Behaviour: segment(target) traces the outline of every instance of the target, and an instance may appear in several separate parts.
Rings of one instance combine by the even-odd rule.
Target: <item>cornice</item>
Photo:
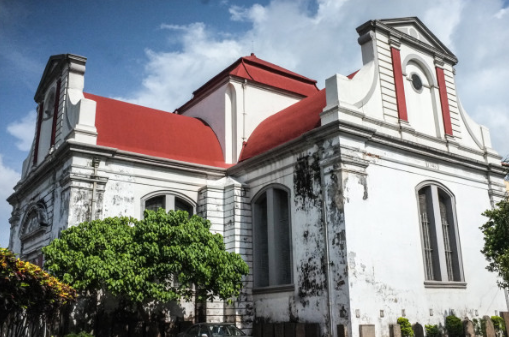
[[[371,30],[378,30],[386,34],[390,37],[392,36],[396,37],[396,40],[400,42],[404,42],[416,48],[427,52],[432,55],[445,60],[453,66],[458,63],[458,59],[418,18],[403,18],[399,19],[379,20],[370,20],[358,27],[357,31],[360,36]],[[387,22],[396,23],[413,23],[426,32],[432,40],[434,42],[442,48],[440,49],[423,42],[388,25]]]
[[[349,135],[365,139],[366,143],[373,143],[393,148],[407,153],[413,155],[417,155],[438,162],[459,166],[480,172],[485,174],[490,173],[503,177],[505,174],[502,166],[488,163],[420,144],[381,133],[375,129],[344,121],[336,121],[312,130],[291,141],[270,150],[262,154],[248,159],[232,167],[227,170],[228,175],[238,175],[246,173],[267,165],[267,162],[275,162],[291,155],[298,153],[303,149],[311,146],[331,136]]]
[[[72,140],[68,140],[60,146],[57,150],[50,154],[23,179],[18,182],[15,187],[15,192],[8,197],[7,201],[12,205],[22,199],[25,194],[43,181],[46,180],[49,174],[53,174],[55,169],[61,165],[63,161],[73,156],[73,154],[83,154],[112,159],[143,164],[194,173],[202,176],[206,179],[217,179],[225,176],[226,169],[210,166],[168,159],[119,150],[115,148],[89,144],[80,143]]]

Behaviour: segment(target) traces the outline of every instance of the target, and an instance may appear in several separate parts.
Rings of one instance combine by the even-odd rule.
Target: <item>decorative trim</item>
[[[274,293],[295,291],[295,286],[292,284],[288,285],[284,285],[272,286],[260,288],[253,288],[252,293],[253,291],[253,295],[258,294]]]
[[[53,118],[51,136],[50,148],[54,146],[55,144],[56,129],[58,117],[58,113],[60,100],[60,95],[61,79],[58,79],[56,87],[55,95],[54,108]]]
[[[441,288],[448,289],[452,288],[461,289],[466,289],[467,287],[467,283],[465,282],[452,282],[432,281],[424,281],[424,287],[427,288]]]
[[[403,79],[402,70],[401,58],[399,49],[395,48],[396,47],[391,47],[391,51],[393,71],[395,86],[395,91],[397,103],[398,115],[398,119],[408,121],[407,109],[406,104],[405,96]]]
[[[444,70],[437,66],[436,68],[438,87],[439,85],[439,95],[441,104],[444,129],[445,134],[448,135],[453,136],[453,132],[452,127],[450,114],[449,105],[445,80]]]
[[[44,101],[42,101],[39,104],[37,123],[36,135],[34,149],[33,162],[33,166],[37,166],[38,156],[39,141],[41,128],[42,121],[43,107]]]

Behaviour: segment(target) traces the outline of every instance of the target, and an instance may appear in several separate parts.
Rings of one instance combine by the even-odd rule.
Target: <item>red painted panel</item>
[[[408,121],[407,109],[406,104],[404,87],[402,69],[400,51],[396,48],[391,47],[392,62],[394,79],[395,81],[396,97],[397,101],[398,115],[399,119],[403,120]]]
[[[99,145],[116,148],[121,150],[153,156],[218,167],[227,167],[232,166],[224,163],[222,150],[216,135],[210,127],[198,119],[153,109],[95,95],[84,93],[85,97],[97,102],[96,113],[96,127],[98,132],[97,143]]]
[[[56,128],[58,117],[59,104],[60,100],[60,90],[61,82],[60,78],[57,82],[56,90],[55,95],[54,108],[53,119],[51,137],[51,141],[50,146],[54,146],[55,144],[55,140]]]
[[[440,101],[441,101],[442,115],[444,124],[444,128],[445,134],[453,136],[453,134],[449,106],[448,97],[446,87],[444,71],[441,67],[436,67],[436,71],[439,89]]]
[[[35,139],[34,151],[33,160],[33,166],[37,165],[38,157],[38,151],[40,134],[42,121],[43,108],[44,102],[40,102],[38,109],[37,124]]]

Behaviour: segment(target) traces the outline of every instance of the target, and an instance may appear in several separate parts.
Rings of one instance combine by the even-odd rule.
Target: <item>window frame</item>
[[[465,280],[461,246],[461,240],[459,231],[456,207],[456,199],[453,193],[443,184],[436,181],[424,181],[416,186],[415,191],[418,215],[418,223],[421,242],[421,251],[423,264],[424,284],[425,288],[466,288],[467,284]],[[429,195],[431,200],[426,200],[426,202],[431,201],[432,205],[426,208],[433,211],[433,219],[428,219],[429,225],[433,227],[436,242],[433,248],[437,250],[437,258],[433,258],[433,263],[439,263],[437,268],[432,269],[440,271],[440,280],[435,274],[434,279],[428,279],[428,265],[426,261],[425,241],[422,220],[421,207],[419,197],[421,191],[428,187],[430,192],[424,192]],[[444,246],[442,217],[440,213],[440,198],[441,196],[446,198],[445,202],[449,212],[448,219],[454,235],[454,244],[456,251],[454,254],[457,260],[456,273],[459,279],[451,281],[448,278],[445,250]]]
[[[253,240],[253,265],[252,269],[253,277],[253,294],[268,293],[295,291],[294,278],[293,249],[292,230],[291,189],[284,185],[276,183],[272,183],[259,190],[251,200],[252,212],[252,222],[253,226],[252,230]],[[263,197],[268,198],[267,193],[270,190],[278,190],[283,191],[286,195],[288,214],[288,219],[289,263],[290,283],[286,284],[270,284],[271,265],[269,265],[268,270],[269,286],[257,286],[256,281],[256,265],[258,264],[257,259],[258,259],[256,246],[257,240],[256,228],[257,210],[256,204]],[[269,258],[274,255],[274,243],[271,245],[268,241],[268,253],[267,253],[269,262],[274,259]],[[269,212],[269,207],[267,204],[267,228],[268,226]],[[274,217],[274,213],[272,213],[272,217]],[[266,237],[269,237],[268,232]]]
[[[196,210],[197,206],[195,202],[187,196],[181,193],[170,190],[159,190],[147,194],[140,199],[140,218],[144,218],[144,214],[146,201],[156,197],[163,196],[165,197],[165,211],[168,212],[175,209],[176,200],[179,199],[190,206],[191,206],[192,210],[192,214],[189,214],[189,216],[196,214]]]

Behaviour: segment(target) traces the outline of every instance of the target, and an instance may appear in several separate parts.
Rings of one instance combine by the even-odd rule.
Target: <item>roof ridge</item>
[[[307,82],[312,84],[316,84],[318,82],[315,80],[307,77],[272,63],[259,58],[252,54],[253,55],[241,57],[241,61],[242,60],[257,66],[261,68],[264,68],[269,70],[274,71],[284,76]]]
[[[251,75],[244,62],[244,58],[241,58],[241,63],[244,68],[246,72],[249,76],[252,79],[250,80],[256,81],[252,75]]]

